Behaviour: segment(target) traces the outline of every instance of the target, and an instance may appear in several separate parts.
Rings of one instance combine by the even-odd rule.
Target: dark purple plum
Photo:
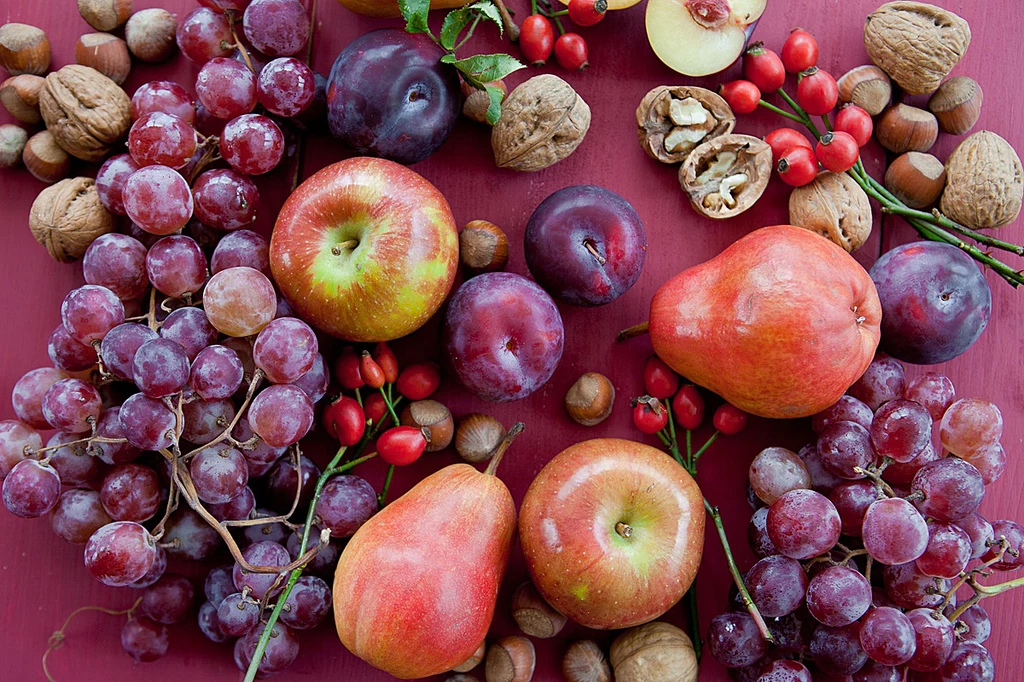
[[[540,204],[529,219],[524,238],[525,254],[529,269],[535,280],[556,298],[570,304],[584,306],[598,306],[608,304],[627,291],[641,275],[646,255],[646,235],[641,219],[630,203],[612,191],[592,185],[578,185],[564,188],[553,193]]]
[[[395,27],[372,31],[352,41],[339,55],[332,68],[327,87],[328,124],[333,135],[357,152],[389,159],[404,164],[412,164],[423,160],[435,152],[450,135],[461,109],[461,93],[458,73],[454,67],[439,62],[445,52],[425,35],[408,33]]]
[[[987,326],[991,312],[992,299],[990,287],[977,266],[970,257],[952,245],[934,242],[915,242],[897,247],[886,253],[872,266],[870,273],[878,292],[883,312],[881,327],[881,347],[888,355],[913,364],[937,364],[953,359],[964,352],[976,341]]]
[[[563,323],[557,307],[549,295],[533,281],[513,273],[495,272],[478,275],[462,285],[451,300],[446,315],[443,333],[443,343],[447,362],[462,383],[475,395],[491,401],[508,401],[524,398],[538,389],[551,377],[562,355],[564,338]]]

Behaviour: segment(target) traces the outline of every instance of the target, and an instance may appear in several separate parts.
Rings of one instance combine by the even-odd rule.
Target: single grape
[[[806,655],[809,650],[810,640],[817,625],[815,620],[806,609],[802,607],[793,613],[783,617],[768,620],[767,624],[778,648],[772,652],[802,655]],[[745,610],[741,600],[740,609]]]
[[[109,330],[124,321],[124,306],[113,292],[102,286],[88,284],[68,292],[61,306],[62,323],[72,339],[82,344],[90,344],[95,341],[100,341]]]
[[[926,465],[943,457],[936,449],[930,440],[925,448],[909,462],[903,463],[893,461],[882,473],[883,480],[891,484],[901,486],[909,485],[918,471]]]
[[[860,425],[869,430],[873,419],[873,410],[864,403],[851,395],[844,395],[832,406],[812,417],[812,429],[819,434],[831,423],[841,421],[850,421]]]
[[[196,561],[200,561],[210,558],[216,551],[222,547],[222,541],[218,533],[195,512],[187,508],[180,507],[171,516],[166,526],[166,530],[163,542],[168,544],[168,553],[175,557]]]
[[[55,469],[48,464],[30,459],[26,459],[15,464],[3,481],[2,490],[3,505],[13,514],[23,518],[34,518],[47,513],[57,504],[61,491],[61,481]]]
[[[249,267],[260,271],[265,275],[270,276],[269,253],[269,243],[264,237],[250,230],[241,229],[226,235],[219,241],[215,249],[210,262],[211,270],[214,274],[226,269],[236,267]]]
[[[288,446],[296,443],[309,432],[314,419],[313,405],[306,393],[291,385],[284,384],[271,386],[258,393],[248,408],[248,420],[250,428],[268,444],[277,447]]]
[[[141,455],[141,450],[130,442],[104,442],[98,441],[92,443],[89,448],[89,452],[99,460],[110,465],[118,465],[133,462]],[[127,441],[120,419],[120,413],[122,406],[115,406],[103,412],[97,425],[96,435],[104,439],[119,440]]]
[[[955,524],[967,533],[971,542],[971,559],[978,559],[988,550],[988,542],[993,539],[993,530],[992,526],[986,519],[976,512],[957,521]]]
[[[169,339],[160,338],[148,341],[138,348],[133,363],[133,380],[145,395],[152,398],[158,398],[175,394],[187,385],[190,369],[188,356],[183,348],[177,343]]]
[[[99,393],[94,386],[79,379],[69,378],[55,382],[45,393],[41,404],[44,417],[53,428],[70,433],[85,433],[90,431],[99,418],[102,408],[102,401]]]
[[[959,636],[962,641],[983,644],[991,636],[991,621],[986,611],[982,605],[978,604],[974,604],[966,609],[960,616],[957,621],[967,628]]]
[[[804,446],[798,453],[804,463],[810,477],[812,489],[827,495],[833,488],[844,480],[832,473],[823,463],[815,442]]]
[[[812,660],[822,670],[828,673],[838,675],[849,675],[857,672],[868,662],[868,656],[861,646],[859,639],[860,623],[853,624],[837,628],[821,625],[816,629],[811,641],[810,650]]]
[[[841,531],[841,521],[835,506],[824,496],[812,490],[794,490],[785,494],[773,503],[769,509],[767,520],[767,528],[770,539],[783,555],[800,560],[809,559],[829,551],[838,542]]]
[[[89,369],[97,363],[97,352],[94,346],[80,343],[72,338],[62,323],[56,327],[48,340],[47,349],[50,358],[56,369],[68,372],[75,372]]]
[[[810,580],[806,593],[807,608],[813,617],[821,623],[830,627],[841,627],[853,623],[866,613],[872,604],[872,590],[869,582],[860,572],[845,566],[828,566]]]
[[[929,536],[928,544],[924,554],[916,560],[917,569],[925,575],[942,578],[955,578],[965,569],[971,557],[972,547],[970,536],[964,530],[952,524],[933,521],[928,522]]]
[[[843,421],[830,423],[819,435],[817,446],[821,461],[828,470],[841,478],[850,480],[864,478],[864,473],[858,472],[858,469],[867,469],[876,459],[868,430],[856,423]]]
[[[45,429],[50,427],[42,412],[42,399],[48,389],[55,383],[63,379],[68,378],[66,373],[58,368],[48,367],[41,367],[27,372],[16,382],[12,391],[12,407],[18,418],[27,425],[35,429]],[[7,474],[3,467],[4,458],[3,453],[4,431],[0,428],[0,477]],[[19,432],[20,436],[24,436],[24,432]]]
[[[233,565],[228,564],[215,567],[208,572],[204,582],[204,594],[208,601],[218,605],[226,597],[236,591],[233,582],[232,573]]]
[[[944,595],[951,587],[949,580],[936,579],[925,576],[917,571],[915,563],[911,562],[904,564],[885,567],[883,575],[886,593],[895,603],[906,609],[921,608],[927,608],[932,609],[941,607],[944,601]]]
[[[985,485],[990,485],[1000,478],[1006,468],[1007,460],[1005,451],[1000,443],[995,444],[964,459],[971,464],[978,470]]]
[[[47,447],[63,446],[48,452],[49,464],[57,473],[62,484],[66,486],[77,486],[85,484],[97,475],[100,470],[100,461],[89,454],[87,443],[78,442],[81,436],[60,432],[56,432],[47,443]],[[64,445],[69,442],[75,444],[69,445]],[[110,412],[104,412],[104,417]]]
[[[140,523],[147,521],[155,515],[160,506],[161,498],[161,485],[156,473],[152,468],[139,464],[131,463],[117,466],[111,469],[104,478],[100,491],[101,501],[105,510],[115,521],[134,521]]]
[[[280,128],[268,117],[257,114],[244,114],[228,122],[223,130],[220,142],[221,157],[237,172],[252,175],[259,175],[267,173],[275,168],[281,160],[285,146],[284,136]]]
[[[995,678],[995,664],[987,649],[981,645],[973,642],[958,642],[954,647],[950,656],[940,669],[942,682],[993,682]]]
[[[808,489],[811,485],[810,476],[802,459],[795,453],[785,448],[771,447],[763,450],[753,459],[748,471],[748,478],[755,493],[763,501],[769,505],[785,493],[795,489]]]
[[[190,361],[194,361],[200,352],[215,342],[218,336],[216,329],[210,323],[203,310],[197,307],[188,306],[176,310],[169,314],[161,325],[160,337],[174,341],[182,347]]]
[[[259,672],[268,675],[282,671],[293,663],[299,654],[299,643],[289,627],[279,622],[274,625],[268,643],[258,667]],[[242,640],[245,659],[250,662],[265,626],[260,626],[250,631]]]
[[[256,503],[254,494],[250,488],[246,486],[234,497],[226,503],[218,504],[211,504],[207,505],[208,511],[216,518],[220,521],[229,520],[244,520],[249,518],[251,513],[255,510]]]
[[[788,615],[796,611],[803,603],[808,584],[808,578],[799,562],[788,557],[776,555],[761,559],[750,569],[745,578],[746,585],[756,606],[763,616],[772,618]]]
[[[43,447],[41,435],[32,427],[22,422],[15,420],[2,420],[0,424],[0,479],[6,477],[13,467],[25,459],[35,459],[41,456],[35,452]]]
[[[168,647],[168,635],[167,628],[146,616],[135,616],[128,620],[122,628],[121,635],[121,644],[126,653],[138,662],[151,662],[157,660],[166,654]]]
[[[251,660],[247,654],[245,646],[246,641],[244,637],[236,639],[233,648],[233,659],[238,670],[245,674],[251,661]]]
[[[244,596],[239,591],[226,597],[217,608],[217,620],[221,631],[230,636],[239,637],[243,636],[256,627],[260,620],[260,612],[259,603],[251,598]]]
[[[276,307],[276,293],[270,280],[258,270],[246,267],[233,267],[219,272],[210,279],[203,294],[204,309],[210,321],[216,329],[227,336],[238,337],[250,336],[258,333],[274,318]]]
[[[221,11],[230,11],[240,12],[244,10],[251,0],[199,0],[199,5]]]
[[[916,640],[915,653],[907,663],[907,667],[912,670],[929,672],[937,670],[949,656],[955,640],[955,634],[953,624],[942,615],[930,609],[919,608],[909,611],[906,615],[914,629]]]
[[[123,198],[123,192],[126,181],[140,167],[128,153],[114,156],[106,160],[101,166],[97,173],[95,184],[99,200],[108,211],[117,215],[127,215]]]
[[[135,299],[142,296],[148,285],[145,269],[146,247],[139,241],[130,236],[116,233],[109,233],[97,237],[87,249],[83,258],[82,265],[84,279],[89,284],[105,287],[122,300]]]
[[[762,672],[761,676],[757,678],[757,682],[813,682],[812,676],[809,670],[801,663],[797,661],[784,659],[780,659],[772,662],[762,668]]]
[[[158,546],[154,562],[142,577],[126,586],[133,589],[144,589],[156,583],[163,575],[166,571],[167,565],[167,553],[164,548]]]
[[[299,469],[298,473],[290,458],[283,458],[278,460],[266,477],[266,502],[270,508],[283,513],[291,508],[296,497],[297,486],[301,488],[299,508],[311,500],[316,481],[320,474],[319,468],[307,457],[301,456],[299,460]]]
[[[332,575],[341,551],[335,542],[329,542],[321,548],[320,537],[320,526],[312,525],[307,544],[307,550],[320,547],[319,551],[315,554],[306,567],[307,572],[320,575]],[[299,559],[301,546],[301,535],[297,533],[290,533],[286,541],[286,547],[293,560]]]
[[[303,390],[314,404],[323,399],[329,387],[330,375],[326,361],[321,354],[317,353],[314,359],[313,366],[299,378],[292,382],[292,385]]]
[[[350,538],[358,529],[378,511],[378,502],[376,492],[368,482],[358,476],[348,475],[340,475],[332,478],[325,484],[316,507],[316,513],[323,525],[331,531],[332,538]]]
[[[261,478],[267,474],[286,451],[286,447],[273,447],[268,445],[258,437],[254,435],[248,425],[247,420],[241,419],[233,430],[233,437],[241,442],[254,442],[255,444],[241,450],[248,466],[250,479]]]
[[[115,521],[100,528],[91,536],[86,544],[84,556],[85,564],[91,575],[104,584],[110,586],[122,586],[127,585],[143,577],[155,562],[157,551],[156,543],[149,531],[137,523],[128,521]]]
[[[947,457],[925,465],[916,473],[911,485],[911,493],[924,499],[917,499],[915,503],[920,512],[939,521],[954,522],[977,511],[984,496],[984,481],[979,471],[970,463],[955,457]]]
[[[291,383],[310,370],[318,352],[318,343],[315,333],[306,323],[296,318],[285,317],[272,320],[257,336],[253,348],[253,359],[256,367],[260,368],[271,382],[279,384]]]
[[[873,412],[886,402],[903,396],[906,386],[905,374],[903,366],[899,361],[879,352],[860,379],[848,390],[848,394],[866,403]]]
[[[112,521],[102,506],[99,493],[93,490],[69,489],[60,495],[57,503],[50,513],[51,529],[60,537],[71,544],[85,544],[96,530]]]
[[[925,407],[913,401],[898,398],[888,402],[877,410],[870,429],[871,443],[878,456],[888,457],[899,462],[910,462],[931,442],[932,417]]]
[[[228,502],[241,493],[248,482],[248,469],[244,458],[238,450],[225,444],[219,444],[216,446],[203,449],[196,454],[190,464],[190,471],[198,496],[205,502],[219,504]]]
[[[911,659],[916,649],[916,640],[914,627],[908,617],[899,610],[891,607],[873,608],[861,622],[859,637],[861,646],[870,658],[884,665],[902,665]]]
[[[262,69],[257,82],[258,101],[272,114],[288,118],[298,115],[313,103],[316,92],[315,73],[303,62],[294,58],[279,58],[271,61]]]
[[[184,403],[182,409],[185,420],[181,436],[186,440],[197,445],[204,445],[216,439],[231,423],[235,416],[236,411],[233,403],[229,399],[211,400],[203,400],[199,399]]]
[[[997,544],[992,545],[982,557],[983,561],[987,562],[999,556],[1000,548],[999,542],[1004,539],[1008,542],[1008,547],[1002,554],[1001,560],[991,565],[994,570],[1009,571],[1024,566],[1024,527],[1012,520],[999,520],[992,522],[993,538]]]
[[[768,507],[762,507],[754,511],[750,522],[748,526],[748,543],[755,555],[760,558],[778,554],[778,550],[771,541],[766,529],[768,511]]]
[[[150,81],[140,86],[132,96],[131,105],[131,116],[133,121],[137,120],[149,113],[160,112],[175,116],[191,126],[195,121],[195,106],[190,95],[180,84],[170,81]]]
[[[941,420],[939,432],[943,447],[950,452],[961,457],[969,457],[999,442],[1003,429],[1003,419],[998,407],[988,401],[975,398],[959,399],[947,409]]]
[[[144,450],[163,450],[171,447],[177,441],[176,430],[177,424],[175,414],[160,400],[139,393],[128,398],[121,407],[119,414],[119,422],[125,438],[135,447]]]
[[[209,601],[205,601],[200,607],[198,613],[198,625],[199,629],[207,639],[215,643],[221,643],[228,640],[230,637],[221,630],[217,616],[217,607]]]
[[[934,421],[939,421],[948,408],[955,401],[955,390],[950,378],[934,372],[928,372],[912,380],[906,387],[903,397],[918,403],[926,408]]]
[[[928,528],[925,520],[912,504],[900,498],[876,500],[867,508],[862,526],[862,536],[864,547],[875,560],[886,565],[897,565],[914,561],[924,553],[928,542]]]
[[[135,121],[129,132],[128,141],[128,149],[133,158],[139,166],[161,165],[180,170],[190,161],[197,149],[197,138],[195,130],[190,124],[174,115],[159,111],[155,111],[144,115]]]
[[[904,669],[879,663],[873,660],[869,660],[859,671],[853,674],[852,678],[852,682],[904,682]]]
[[[206,281],[207,271],[207,263],[206,258],[196,241],[184,235],[173,235],[162,238],[151,247],[146,257],[146,272],[149,280],[158,291],[173,298],[181,298],[196,294]]]
[[[255,222],[260,200],[258,188],[249,178],[231,169],[214,169],[202,173],[196,180],[193,187],[196,217],[208,226],[220,230],[235,230],[250,225]]]
[[[146,166],[132,173],[125,182],[123,190],[123,201],[127,215],[139,228],[151,234],[164,236],[176,232],[184,227],[192,216],[194,205],[191,190],[186,180],[176,170],[163,166]]]
[[[747,613],[726,613],[714,617],[711,621],[707,635],[706,642],[711,655],[721,664],[729,668],[741,668],[752,664],[761,658],[767,651],[767,644],[760,634],[752,618]]]
[[[198,74],[195,87],[198,100],[209,113],[218,118],[230,120],[252,111],[257,101],[255,77],[252,71],[244,64],[229,58],[217,57],[205,63]]]
[[[271,521],[243,528],[244,544],[249,545],[267,541],[284,545],[289,537],[294,534],[287,526],[277,521]],[[265,509],[257,509],[250,517],[254,519],[264,519],[274,516],[275,512]]]
[[[873,482],[866,480],[844,481],[833,488],[828,496],[836,508],[842,521],[842,534],[853,537],[861,537],[863,519],[868,506],[879,498],[877,486]]]
[[[278,542],[262,541],[253,544],[243,550],[242,555],[249,564],[256,566],[281,567],[287,566],[291,560],[287,550]],[[250,596],[256,599],[263,599],[274,584],[278,576],[272,573],[254,573],[246,572],[236,563],[233,570],[233,578],[236,589],[240,591],[248,587],[250,591]],[[276,589],[281,590],[281,584]]]
[[[173,624],[182,621],[190,610],[194,599],[194,588],[191,582],[183,575],[171,573],[165,573],[157,582],[144,589],[139,607],[141,613],[159,623],[166,624]]]
[[[284,317],[297,317],[298,315],[284,296],[278,295],[276,314],[274,319]]]
[[[280,617],[282,622],[290,628],[300,630],[311,629],[319,625],[331,610],[332,604],[331,590],[323,579],[310,575],[303,575],[297,581],[285,602]]]
[[[234,40],[231,33],[230,23],[224,14],[207,7],[199,7],[188,13],[178,25],[176,33],[176,41],[180,50],[190,61],[201,65],[215,58],[225,58],[230,56],[234,48]]]
[[[253,0],[246,9],[243,16],[243,29],[246,37],[259,52],[272,57],[290,56],[298,53],[305,45],[309,37],[310,29],[310,22],[305,9],[299,0]]]
[[[192,362],[189,385],[202,399],[215,400],[230,398],[241,386],[244,373],[241,361],[232,349],[219,345],[212,345],[200,351]]]

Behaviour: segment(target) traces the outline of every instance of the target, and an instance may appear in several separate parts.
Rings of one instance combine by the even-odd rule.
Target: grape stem
[[[231,421],[218,436],[208,443],[194,449],[183,456],[182,459],[186,461],[190,459],[199,452],[205,449],[211,448],[220,443],[230,438],[233,430],[247,409],[254,396],[256,391],[264,376],[263,370],[257,368],[254,372],[253,376],[249,384],[244,401],[235,414]]]
[[[114,616],[127,615],[130,621],[143,599],[139,597],[128,609],[117,610],[96,606],[83,606],[71,612],[61,627],[50,635],[47,648],[43,653],[41,662],[44,674],[49,682],[56,682],[48,668],[48,657],[50,653],[62,647],[65,641],[67,629],[74,618],[81,613],[92,611]]]

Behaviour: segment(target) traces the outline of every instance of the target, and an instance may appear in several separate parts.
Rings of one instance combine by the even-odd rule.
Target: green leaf
[[[459,35],[473,19],[472,12],[470,7],[463,7],[452,11],[447,14],[443,22],[440,34],[440,42],[443,48],[449,51],[453,50]]]
[[[430,5],[430,0],[397,0],[399,8],[406,21],[406,31],[410,33],[430,33],[427,21]]]
[[[524,64],[507,54],[488,54],[476,55],[463,59],[458,59],[453,55],[449,54],[442,56],[441,61],[455,66],[475,87],[482,88],[486,83],[500,79],[520,69],[526,68]]]
[[[494,86],[486,86],[485,89],[490,99],[490,103],[486,114],[486,118],[489,124],[493,126],[498,122],[502,111],[501,106],[504,96],[502,90]]]
[[[499,34],[503,36],[503,24],[500,13],[497,8],[491,0],[480,0],[468,7],[475,10],[484,18],[488,19],[495,23],[499,28]]]

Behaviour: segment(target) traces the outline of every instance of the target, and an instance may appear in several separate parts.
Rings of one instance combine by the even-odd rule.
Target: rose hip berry
[[[789,150],[794,147],[805,147],[808,149],[813,149],[811,143],[805,135],[794,129],[790,128],[780,128],[771,132],[764,137],[764,141],[772,148],[773,156],[773,163],[777,164],[782,156]]]
[[[858,146],[862,147],[870,141],[873,133],[873,121],[869,113],[860,107],[852,104],[848,104],[839,110],[835,118],[834,129],[838,131],[846,132],[856,140]]]
[[[859,145],[852,135],[843,131],[825,132],[820,139],[816,147],[816,157],[823,167],[832,172],[841,173],[851,169],[856,163],[859,157]]]
[[[680,382],[680,377],[665,362],[654,354],[646,359],[643,371],[643,380],[646,394],[662,400],[670,398],[677,392]]]
[[[695,385],[685,385],[674,396],[671,404],[674,418],[678,425],[688,430],[696,430],[703,421],[705,409],[703,398]]]
[[[577,33],[567,32],[559,37],[554,43],[554,53],[556,60],[561,67],[568,70],[583,71],[588,65],[588,49],[584,38]]]
[[[635,400],[632,414],[635,427],[643,433],[649,435],[657,433],[668,425],[668,412],[657,398],[645,396]]]
[[[390,465],[401,466],[410,464],[418,459],[425,450],[427,443],[423,430],[410,426],[396,426],[384,432],[377,441],[377,452],[381,459]]]
[[[786,70],[791,73],[798,73],[816,65],[818,58],[818,46],[814,36],[802,29],[794,29],[786,40],[781,51],[781,60]]]
[[[521,25],[519,42],[525,58],[532,66],[542,66],[551,55],[554,45],[554,30],[550,21],[545,17],[539,14],[535,14],[526,18]]]
[[[809,115],[824,116],[834,109],[838,101],[838,86],[832,74],[813,66],[800,73],[797,89],[797,102]]]
[[[568,14],[571,20],[576,24],[580,26],[591,26],[597,24],[605,17],[608,7],[606,0],[571,0],[568,4]]]
[[[787,75],[782,60],[775,52],[764,47],[762,43],[758,42],[750,46],[745,53],[743,60],[743,73],[746,79],[754,83],[761,92],[773,92],[783,87]]]
[[[728,403],[725,403],[718,408],[713,417],[713,424],[716,430],[725,435],[734,435],[742,431],[746,425],[748,416],[747,413]]]
[[[753,82],[746,80],[736,80],[723,84],[719,89],[719,93],[726,101],[736,114],[749,114],[756,110],[761,97],[761,91]]]
[[[814,151],[808,147],[799,146],[791,148],[782,155],[777,164],[777,169],[780,177],[788,184],[795,187],[800,187],[808,184],[814,180],[817,174],[817,161]]]

